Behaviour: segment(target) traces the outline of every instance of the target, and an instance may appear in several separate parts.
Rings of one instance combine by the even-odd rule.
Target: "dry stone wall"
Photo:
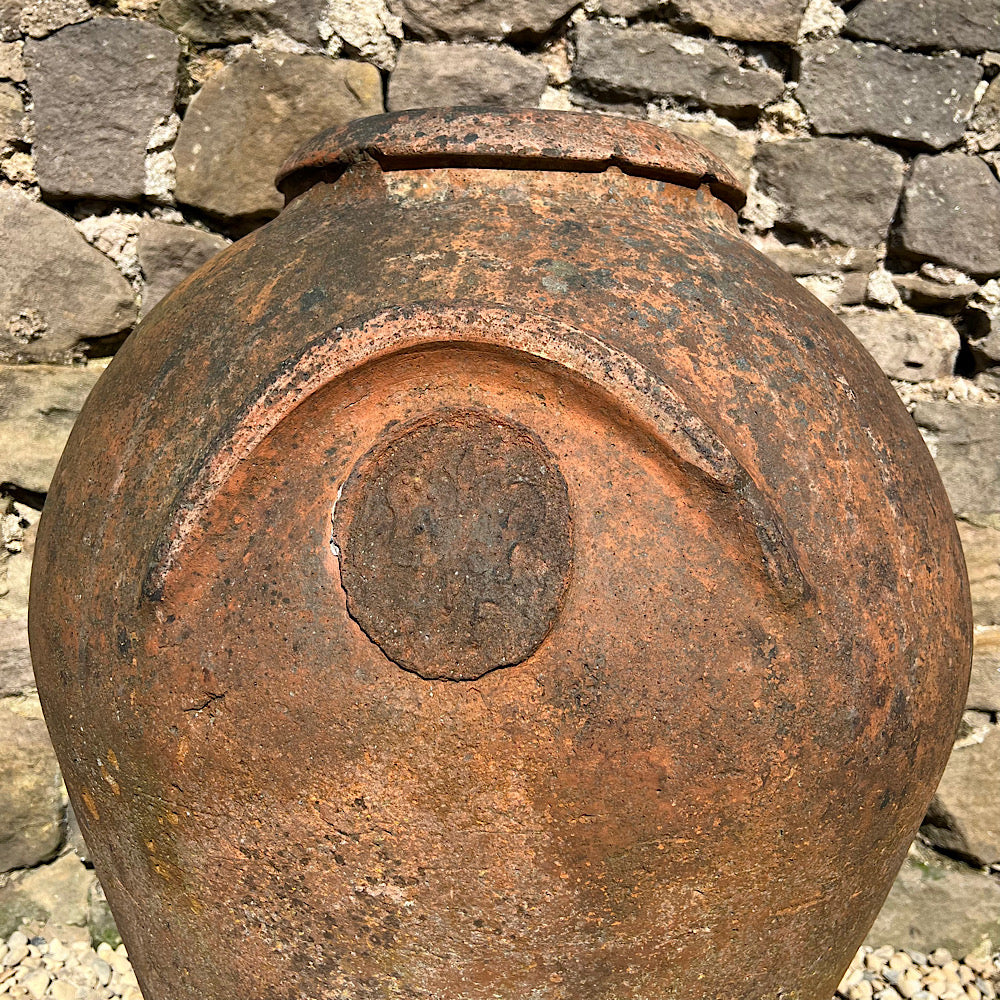
[[[456,103],[590,110],[642,118],[693,136],[718,154],[750,188],[743,224],[747,238],[840,314],[894,382],[929,443],[955,508],[969,565],[977,627],[974,671],[963,729],[920,836],[872,935],[877,944],[986,954],[1000,947],[1000,100],[1000,3],[984,0],[481,0],[0,0],[0,775],[0,938],[27,920],[88,928],[97,939],[114,934],[69,808],[34,695],[25,635],[28,577],[35,527],[56,459],[88,390],[134,325],[172,286],[226,245],[276,214],[281,203],[270,181],[280,161],[319,128],[383,110]],[[861,976],[844,987],[853,1000],[868,1000],[873,986]]]

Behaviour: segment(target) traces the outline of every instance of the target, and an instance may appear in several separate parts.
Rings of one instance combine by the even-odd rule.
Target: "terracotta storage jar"
[[[738,236],[735,211],[743,198],[731,175],[695,143],[637,122],[574,113],[455,111],[390,114],[318,136],[283,169],[284,212],[210,262],[151,312],[102,377],[74,430],[41,519],[32,599],[31,642],[43,706],[76,811],[147,1000],[523,1000],[828,999],[886,894],[946,761],[965,697],[971,634],[968,587],[949,504],[922,439],[888,382],[838,319]]]

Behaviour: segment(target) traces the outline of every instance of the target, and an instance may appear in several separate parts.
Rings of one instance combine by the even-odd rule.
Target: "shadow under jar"
[[[735,213],[743,198],[730,174],[695,143],[640,122],[570,113],[443,110],[381,115],[317,137],[283,168],[284,212],[201,269],[152,310],[101,378],[73,431],[41,520],[31,601],[31,642],[40,695],[73,803],[147,1000],[485,1000],[496,997],[565,1000],[827,1000],[884,899],[944,766],[965,697],[971,630],[967,581],[948,500],[915,426],[876,365],[829,310],[739,238]]]

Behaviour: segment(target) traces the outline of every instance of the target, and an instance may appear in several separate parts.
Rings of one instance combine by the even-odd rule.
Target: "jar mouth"
[[[541,110],[500,111],[488,108],[449,107],[400,111],[365,118],[321,132],[302,146],[282,166],[274,182],[288,202],[317,183],[333,181],[353,165],[366,160],[375,161],[384,171],[452,166],[580,172],[600,172],[614,166],[626,173],[695,188],[705,185],[720,200],[738,212],[746,200],[745,191],[727,167],[694,140],[646,122],[588,112]]]

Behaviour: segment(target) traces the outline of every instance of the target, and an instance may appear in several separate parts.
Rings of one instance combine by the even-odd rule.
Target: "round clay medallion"
[[[334,512],[334,540],[340,551],[342,577],[350,615],[393,662],[428,679],[473,680],[496,668],[519,663],[535,652],[551,628],[567,584],[571,562],[570,510],[566,483],[547,449],[529,429],[481,411],[447,410],[394,429],[358,462],[344,486]]]

